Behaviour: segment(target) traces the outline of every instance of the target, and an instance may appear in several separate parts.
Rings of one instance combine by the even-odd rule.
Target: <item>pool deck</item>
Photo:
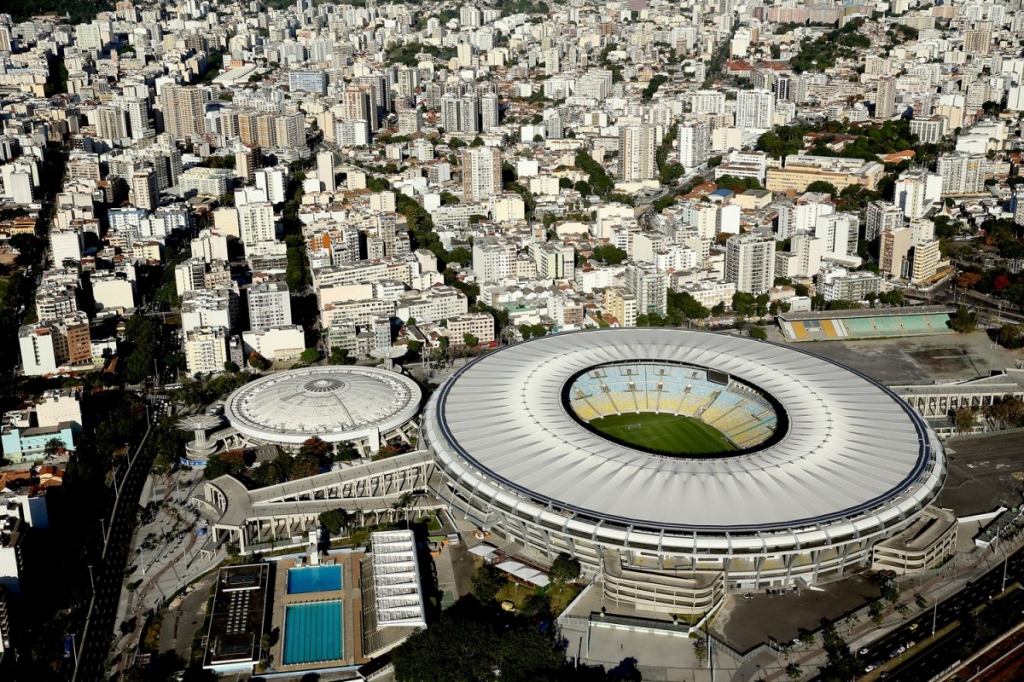
[[[288,559],[277,562],[275,566],[270,632],[277,630],[280,634],[271,650],[272,666],[276,672],[299,672],[347,666],[356,666],[367,662],[362,650],[362,632],[360,615],[362,608],[362,599],[359,576],[360,561],[365,554],[360,551],[334,550],[330,555],[321,558],[321,566],[332,561],[343,568],[342,590],[287,594],[288,569],[296,567],[295,560]],[[283,665],[286,608],[291,604],[341,600],[343,604],[343,658],[336,661],[291,665]]]

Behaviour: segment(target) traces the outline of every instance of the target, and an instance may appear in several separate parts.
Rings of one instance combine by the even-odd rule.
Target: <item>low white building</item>
[[[279,360],[287,360],[297,358],[305,348],[305,337],[302,327],[298,325],[280,325],[242,333],[244,355],[248,358],[253,352],[270,361]]]

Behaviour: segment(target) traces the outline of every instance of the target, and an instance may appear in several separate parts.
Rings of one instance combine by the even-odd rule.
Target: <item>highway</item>
[[[94,583],[94,594],[79,643],[75,664],[71,669],[71,682],[98,682],[104,679],[105,664],[110,648],[111,638],[115,628],[116,613],[131,541],[137,519],[138,504],[148,472],[152,464],[151,457],[142,451],[150,432],[151,423],[147,406],[147,428],[126,471],[118,474],[119,492],[111,524],[108,530],[101,565],[93,567]]]

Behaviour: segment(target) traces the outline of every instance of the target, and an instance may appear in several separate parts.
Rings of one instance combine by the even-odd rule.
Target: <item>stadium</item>
[[[792,348],[735,336],[681,330],[632,328],[592,330],[542,338],[493,351],[461,369],[432,395],[421,418],[421,439],[434,457],[438,472],[430,479],[434,495],[460,517],[549,559],[564,551],[578,557],[590,575],[600,576],[606,598],[664,612],[695,613],[709,609],[726,590],[814,583],[870,564],[874,545],[916,531],[926,520],[947,474],[942,446],[922,418],[894,393],[869,378],[830,361]]]

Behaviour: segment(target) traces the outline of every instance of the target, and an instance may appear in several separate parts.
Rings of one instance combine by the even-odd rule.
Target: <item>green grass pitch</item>
[[[600,418],[589,421],[589,425],[597,431],[617,440],[640,448],[671,454],[690,455],[723,453],[737,449],[722,433],[694,418],[669,414],[643,413],[631,413]],[[640,428],[629,428],[639,423]]]

